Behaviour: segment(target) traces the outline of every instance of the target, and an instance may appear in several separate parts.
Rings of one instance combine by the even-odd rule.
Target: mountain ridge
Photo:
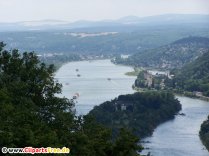
[[[127,59],[118,58],[116,59],[116,63],[129,64],[127,65],[138,66],[148,67],[166,69],[180,68],[184,66],[186,64],[193,61],[209,50],[209,38],[204,37],[190,36],[185,38],[173,42],[173,43],[167,45],[152,49],[143,51],[144,52],[139,52],[131,56]]]
[[[73,22],[66,21],[54,19],[51,19],[32,21],[8,22],[0,22],[0,31],[21,31],[35,29],[39,30],[56,29],[68,29],[94,27],[100,27],[106,26],[104,27],[114,26],[136,25],[159,24],[172,24],[181,23],[185,24],[192,23],[209,23],[209,15],[205,14],[161,14],[163,15],[158,15],[142,17],[134,16],[127,16],[114,20],[108,20],[110,19],[104,20],[93,21],[87,20],[81,20]],[[31,25],[24,25],[27,23],[31,23]],[[45,24],[46,22],[52,24]]]

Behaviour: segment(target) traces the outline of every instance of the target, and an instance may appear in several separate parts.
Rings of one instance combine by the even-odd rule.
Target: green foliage
[[[116,156],[139,156],[139,154],[134,151],[136,151],[140,152],[142,149],[142,147],[141,146],[137,146],[137,144],[139,141],[139,139],[128,131],[124,129],[121,129],[119,133],[119,137],[117,138],[114,146],[113,155]],[[130,150],[131,149],[133,150]]]
[[[168,77],[165,75],[160,74],[154,75],[153,75],[146,70],[141,71],[138,75],[136,81],[135,79],[135,83],[134,86],[138,88],[137,89],[149,90],[151,89],[153,90],[156,89],[154,90],[158,89],[156,90],[164,89],[164,80]]]
[[[137,76],[137,79],[135,81],[135,85],[136,87],[145,88],[149,87],[148,84],[148,78],[147,80],[146,75],[150,75],[149,76],[151,75],[146,71],[145,70],[141,71]]]
[[[151,67],[156,68],[164,68],[168,69],[179,68],[186,64],[186,63],[191,62],[204,53],[206,53],[209,49],[209,38],[201,37],[188,37],[176,41],[170,44],[149,50],[144,50],[146,51],[139,52],[131,56],[127,59],[116,58],[116,63],[121,64],[125,64],[135,66]]]
[[[67,98],[59,98],[54,95],[61,93],[61,85],[54,81],[53,75],[54,69],[53,64],[48,67],[44,64],[39,62],[38,57],[33,53],[23,53],[21,57],[17,49],[10,52],[5,50],[1,46],[0,59],[0,68],[1,72],[0,79],[0,115],[1,113],[0,120],[1,124],[0,133],[2,140],[1,145],[18,147],[29,146],[46,146],[65,145],[63,135],[72,127],[73,113],[70,111],[73,105]]]
[[[118,26],[108,27],[95,27],[83,29],[81,28],[77,30],[64,30],[42,31],[32,31],[4,32],[0,32],[1,39],[7,43],[8,43],[8,48],[17,48],[23,51],[32,51],[34,50],[41,53],[50,52],[74,53],[93,54],[114,54],[112,53],[120,54],[141,52],[148,49],[152,49],[161,46],[172,43],[176,40],[192,35],[209,37],[208,28],[207,24],[200,24],[198,21],[198,24],[176,24],[163,25],[162,23],[158,24],[151,24],[139,26],[135,25],[130,26],[126,25],[117,27]],[[71,36],[70,33],[76,33],[79,32],[89,33],[106,32],[119,32],[118,34],[102,36],[88,37],[79,37]]]
[[[209,117],[208,115],[208,119],[202,123],[201,128],[199,134],[201,139],[203,143],[206,147],[208,150],[209,152]]]
[[[173,118],[176,113],[182,108],[178,100],[174,98],[173,94],[165,92],[143,92],[141,93],[136,93],[132,95],[122,95],[115,99],[104,103],[99,106],[95,106],[93,110],[88,114],[95,116],[97,121],[108,127],[112,129],[114,136],[117,136],[120,128],[127,128],[135,134],[140,137],[144,137],[152,134],[153,131],[156,126],[163,122]],[[124,106],[126,107],[124,110]]]
[[[127,152],[137,156],[137,150],[141,149],[141,147],[138,143],[138,139],[127,131],[118,136],[118,140],[122,140],[123,142],[119,144],[118,141],[112,141],[112,134],[110,130],[99,124],[90,116],[78,117],[73,113],[72,108],[74,105],[68,99],[57,97],[57,94],[61,93],[61,84],[55,81],[53,75],[55,70],[53,65],[46,66],[45,64],[40,62],[37,56],[32,52],[28,53],[26,52],[21,55],[17,50],[8,51],[4,49],[4,44],[0,42],[0,139],[0,147],[61,147],[67,147],[71,149],[71,156],[114,156],[118,153],[125,156]]]
[[[166,85],[169,87],[175,88],[176,89],[180,89],[192,92],[195,91],[203,92],[203,95],[208,96],[209,86],[209,52],[207,52],[193,62],[186,65],[181,69],[177,70],[173,70],[172,72],[175,76],[174,79],[166,81]]]
[[[40,58],[39,58],[41,62],[43,62],[47,65],[54,64],[56,69],[56,70],[60,68],[64,63],[67,63],[73,61],[77,61],[81,60],[81,57],[79,55],[75,54],[64,54],[62,55],[54,55],[50,57],[41,56]]]

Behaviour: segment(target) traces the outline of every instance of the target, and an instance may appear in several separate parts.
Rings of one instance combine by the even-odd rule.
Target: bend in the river
[[[79,96],[77,100],[76,107],[78,114],[85,114],[89,111],[96,105],[100,104],[105,101],[110,100],[116,97],[121,94],[133,93],[132,86],[136,77],[130,77],[123,74],[132,70],[130,67],[115,65],[110,62],[110,60],[98,60],[93,62],[85,61],[73,62],[66,64],[60,68],[57,72],[55,77],[63,84],[63,92],[62,96],[64,96],[70,99],[78,92]],[[200,140],[198,135],[201,123],[204,121],[209,113],[209,103],[201,100],[177,96],[182,105],[182,112],[186,114],[185,116],[176,116],[175,119],[162,124],[154,131],[153,136],[145,139],[148,143],[144,144],[145,148],[149,148],[148,150],[144,150],[143,153],[151,152],[151,155],[158,156],[208,156],[209,154],[202,144]]]

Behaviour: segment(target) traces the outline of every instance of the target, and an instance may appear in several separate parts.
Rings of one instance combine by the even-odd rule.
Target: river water
[[[62,95],[70,99],[77,93],[79,94],[76,105],[75,104],[77,113],[82,115],[87,113],[96,105],[98,105],[105,101],[113,99],[119,95],[124,94],[133,93],[132,86],[136,77],[130,77],[123,74],[127,72],[134,70],[129,67],[116,65],[115,65],[110,62],[110,60],[99,60],[91,62],[85,61],[73,62],[63,65],[56,73],[55,77],[59,82],[63,84],[63,91]],[[144,143],[143,146],[148,149],[143,150],[142,154],[146,154],[151,151],[151,155],[158,156],[209,156],[209,154],[202,144],[200,140],[198,135],[201,123],[206,119],[209,112],[209,102],[204,101],[190,98],[177,96],[177,97],[182,105],[182,112],[186,114],[185,116],[177,115],[174,120],[169,121],[157,127],[152,136],[144,139],[144,141],[149,143]],[[80,77],[77,76],[80,74]]]
[[[131,67],[115,65],[109,60],[98,60],[94,61],[85,61],[71,62],[64,65],[57,71],[55,77],[59,82],[63,84],[62,95],[70,99],[75,95],[80,94],[75,105],[77,113],[83,115],[87,113],[96,105],[98,105],[104,102],[115,98],[119,95],[124,94],[133,93],[132,85],[134,84],[136,77],[132,77],[124,75],[125,72],[134,71]],[[77,77],[79,73],[80,77]]]
[[[151,151],[151,155],[156,156],[209,156],[209,154],[201,142],[198,135],[201,123],[206,119],[208,114],[209,114],[209,102],[206,102],[201,100],[184,97],[177,96],[178,99],[182,105],[182,112],[186,114],[185,116],[179,116],[181,115],[176,116],[174,120],[169,121],[157,127],[152,136],[145,139],[144,138],[144,142],[149,142],[142,145],[146,148],[150,148],[149,150],[145,150],[141,153],[145,154]]]

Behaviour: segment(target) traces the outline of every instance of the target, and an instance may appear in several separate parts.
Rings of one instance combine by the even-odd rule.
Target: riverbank
[[[89,115],[94,116],[98,122],[110,128],[116,136],[120,128],[127,128],[139,137],[142,138],[152,135],[155,128],[159,125],[171,119],[174,119],[174,116],[181,110],[181,106],[179,102],[172,93],[166,92],[147,91],[147,92],[136,93],[132,94],[125,95],[121,95],[117,98],[113,100],[104,102],[104,103],[98,106],[94,107],[94,109],[90,111]]]
[[[209,97],[205,96],[204,96],[202,92],[194,91],[195,92],[190,92],[186,90],[181,90],[173,89],[169,87],[164,83],[164,80],[167,76],[167,78],[172,79],[173,75],[170,75],[170,71],[166,70],[160,70],[152,68],[145,68],[147,69],[140,67],[134,67],[134,71],[126,73],[126,75],[131,76],[137,76],[143,71],[148,71],[149,76],[150,78],[150,82],[148,82],[148,78],[147,77],[145,78],[144,76],[144,82],[150,85],[148,86],[150,87],[139,88],[141,87],[136,87],[134,83],[133,85],[133,89],[140,92],[143,91],[150,90],[160,90],[160,88],[162,88],[161,90],[165,90],[167,87],[167,90],[172,91],[174,94],[179,95],[180,95],[192,98],[200,99],[205,101],[209,101]],[[157,84],[151,84],[156,81],[162,81],[157,83],[159,83],[158,86],[160,86],[156,89],[156,87],[152,87],[156,85]],[[163,76],[162,77],[162,78],[159,77]],[[145,83],[144,86],[146,86]]]
[[[143,69],[142,68],[134,67],[134,71],[124,73],[126,74],[124,75],[131,76],[138,76],[138,75]]]
[[[208,120],[206,120],[201,124],[201,128],[199,133],[202,143],[204,144],[208,151],[209,151],[209,115],[207,119]]]
[[[167,82],[172,80],[172,75],[169,74],[169,71],[159,71],[151,70],[147,71],[142,69],[139,73],[135,82],[133,85],[133,89],[134,89],[137,91],[144,91],[153,90],[157,91],[161,90],[166,91],[164,90],[171,91],[175,94],[180,95],[182,95],[188,97],[200,99],[205,101],[209,101],[209,97],[206,96],[205,97],[203,92],[195,91],[191,92],[186,90],[172,88],[172,86],[169,86],[171,82]]]
[[[209,97],[204,96],[200,95],[196,95],[196,94],[192,92],[184,91],[184,93],[175,92],[174,90],[174,92],[175,94],[181,96],[189,97],[190,98],[199,99],[205,101],[209,102],[207,101],[209,101]]]
[[[135,77],[125,75],[124,73],[131,71],[133,69],[130,67],[111,64],[109,60],[103,60],[99,61],[81,61],[68,63],[61,67],[56,73],[56,78],[59,82],[63,84],[63,94],[60,96],[64,96],[70,99],[77,91],[80,95],[75,106],[78,114],[83,115],[87,114],[95,106],[105,101],[109,101],[122,94],[130,94],[134,92],[131,87],[136,79]],[[175,153],[175,156],[182,156],[182,153],[186,155],[195,156],[208,156],[207,151],[202,150],[204,147],[201,142],[198,135],[201,123],[205,120],[209,112],[208,103],[197,99],[184,97],[178,97],[179,101],[183,104],[183,108],[182,112],[186,114],[183,116],[178,115],[174,119],[160,125],[157,128],[153,133],[152,137],[155,137],[152,139],[145,138],[151,143],[144,144],[146,155],[147,149],[148,147],[150,152],[156,156],[173,156]],[[80,69],[79,70],[81,77],[77,77],[76,74],[77,74],[76,69]],[[111,80],[106,79],[111,77]],[[184,147],[192,147],[190,148],[186,148]]]
[[[57,71],[64,65],[70,62],[87,61],[103,60],[107,59],[111,59],[113,57],[110,55],[91,55],[71,54],[55,55],[51,54],[51,55],[47,57],[48,56],[41,56],[40,58],[41,62],[43,62],[47,65],[53,64],[55,67],[55,71]]]
[[[158,126],[155,130],[152,136],[144,139],[142,144],[145,149],[141,153],[145,155],[150,152],[152,154],[150,155],[159,156],[208,156],[208,151],[206,150],[199,137],[200,124],[207,118],[209,110],[209,102],[182,96],[175,96],[180,102],[182,106],[182,111],[180,112],[186,115],[176,115],[174,120],[171,120]]]
[[[209,102],[209,97],[204,96],[200,95],[197,95],[192,92],[184,91],[185,92],[180,92],[175,90],[169,89],[168,91],[172,92],[176,95],[179,96],[183,96],[195,99],[197,99]],[[154,91],[161,91],[153,88],[150,89],[146,88],[135,87],[137,86],[133,85],[133,89],[138,92]],[[166,90],[162,90],[165,91]]]

